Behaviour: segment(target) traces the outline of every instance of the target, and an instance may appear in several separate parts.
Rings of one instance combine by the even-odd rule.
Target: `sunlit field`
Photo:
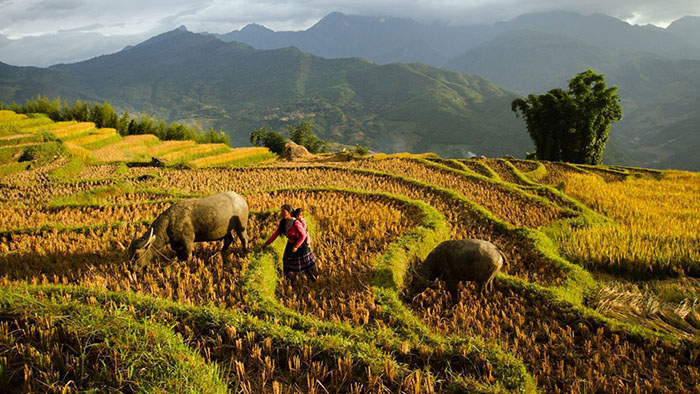
[[[695,173],[498,159],[446,160],[433,155],[320,155],[301,162],[282,161],[265,149],[164,142],[148,136],[124,137],[84,124],[62,124],[0,110],[0,387],[3,392],[155,391],[160,392],[312,393],[559,392],[695,392],[700,386],[699,242],[700,178]],[[244,195],[250,207],[248,254],[235,242],[229,252],[219,253],[221,242],[197,243],[192,258],[182,262],[168,246],[141,272],[128,262],[127,249],[135,233],[142,234],[157,216],[175,202],[228,190]],[[491,293],[479,294],[474,283],[462,282],[456,295],[447,291],[443,280],[411,297],[403,291],[410,278],[410,265],[422,259],[442,240],[464,238],[488,239],[503,251],[507,261]],[[320,275],[315,283],[301,275],[285,278],[280,264],[285,240],[261,247],[279,222],[278,211],[283,202],[304,208]],[[66,151],[67,143],[82,149],[82,156]]]

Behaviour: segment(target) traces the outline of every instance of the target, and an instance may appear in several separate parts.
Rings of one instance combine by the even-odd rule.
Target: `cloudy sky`
[[[587,14],[599,12],[619,18],[634,24],[654,24],[664,27],[674,20],[686,15],[700,15],[700,1],[695,0],[433,0],[355,0],[351,2],[335,0],[201,0],[197,1],[173,0],[0,0],[0,34],[12,38],[50,34],[61,31],[80,32],[92,32],[108,35],[144,35],[160,33],[184,24],[192,31],[222,33],[237,29],[253,22],[265,25],[275,30],[300,30],[308,28],[329,12],[339,11],[347,14],[408,17],[422,21],[438,21],[456,24],[489,24],[501,20],[508,20],[524,13],[554,10],[567,10]]]
[[[407,17],[423,22],[451,23],[457,25],[488,24],[512,19],[522,14],[556,10],[573,11],[583,14],[602,13],[636,24],[653,24],[663,27],[685,15],[700,15],[700,0],[352,0],[100,0],[0,0],[0,62],[21,66],[47,66],[60,63],[70,63],[118,51],[129,45],[135,45],[153,36],[184,25],[192,32],[224,33],[239,29],[250,23],[262,24],[274,30],[305,30],[329,13],[335,11],[351,15]]]

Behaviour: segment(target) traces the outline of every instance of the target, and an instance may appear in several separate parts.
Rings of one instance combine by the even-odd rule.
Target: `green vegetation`
[[[18,159],[19,162],[33,161],[42,164],[52,161],[65,154],[65,149],[60,142],[53,141],[45,143],[30,146],[24,150],[22,154]]]
[[[368,154],[369,150],[366,146],[361,146],[363,145],[356,144],[355,146],[354,153],[360,156],[364,156]]]
[[[14,162],[16,163],[2,164],[0,166],[0,175],[4,176],[24,171],[30,167],[30,163],[24,162]]]
[[[569,90],[554,89],[543,95],[529,95],[527,99],[517,99],[512,102],[512,109],[518,117],[518,110],[526,120],[528,132],[536,147],[535,155],[538,159],[554,161],[564,161],[583,164],[601,164],[603,155],[608,138],[610,124],[622,118],[622,111],[616,91],[618,87],[606,88],[604,76],[589,69],[569,80]]]
[[[327,146],[327,142],[320,139],[314,134],[314,123],[305,121],[295,125],[287,125],[287,131],[292,141],[299,145],[303,146],[311,153],[320,153],[325,151]],[[280,155],[283,151],[288,139],[278,132],[273,130],[268,127],[264,127],[254,130],[250,135],[249,142],[255,146],[265,146],[273,152]]]
[[[294,142],[305,147],[310,153],[320,153],[325,151],[327,143],[316,136],[313,131],[315,126],[312,122],[305,121],[295,125],[287,125],[287,129],[291,139]]]
[[[73,158],[62,166],[51,171],[49,174],[52,178],[59,180],[68,180],[73,178],[77,176],[85,167],[85,163],[82,159],[78,158]]]
[[[120,117],[116,112],[111,104],[105,101],[101,104],[97,102],[93,103],[76,100],[73,105],[69,105],[67,101],[61,101],[60,96],[50,101],[48,97],[38,94],[34,100],[27,99],[22,106],[12,102],[8,109],[20,114],[45,114],[52,120],[56,122],[73,120],[81,122],[92,122],[99,128],[115,128],[121,136],[132,135],[152,134],[163,140],[191,140],[201,143],[222,143],[229,144],[228,136],[222,132],[217,132],[213,128],[203,131],[174,122],[168,124],[164,121],[145,116],[133,119],[126,110]]]
[[[22,288],[3,287],[0,291],[0,307],[3,312],[3,322],[0,326],[0,350],[3,354],[0,370],[0,388],[21,388],[25,392],[44,390],[48,387],[63,387],[64,392],[76,390],[103,391],[108,389],[123,392],[144,391],[149,392],[222,393],[228,392],[218,370],[184,344],[181,338],[164,325],[141,319],[114,304],[105,309],[60,297],[52,297],[41,291],[33,294]]]
[[[265,146],[272,152],[278,154],[278,155],[282,153],[287,142],[287,139],[281,134],[267,127],[263,127],[255,130],[250,135],[250,142],[255,146]]]

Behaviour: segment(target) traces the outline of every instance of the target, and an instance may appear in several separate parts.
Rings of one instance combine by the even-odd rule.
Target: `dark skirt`
[[[316,261],[314,256],[306,241],[298,248],[297,252],[292,252],[294,245],[288,242],[286,245],[283,257],[283,267],[285,272],[294,272],[303,271],[311,267],[315,266]]]

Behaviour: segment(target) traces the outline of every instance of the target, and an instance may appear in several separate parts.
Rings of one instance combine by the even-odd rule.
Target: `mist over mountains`
[[[556,87],[565,87],[568,79],[589,67],[604,74],[609,85],[618,85],[625,118],[613,126],[609,148],[604,159],[607,163],[700,170],[700,92],[700,18],[688,16],[677,20],[665,29],[653,26],[636,26],[602,14],[584,16],[566,11],[524,15],[507,22],[481,26],[459,26],[420,23],[409,19],[354,16],[332,13],[305,31],[276,32],[256,24],[222,35],[166,33],[112,55],[44,69],[0,67],[0,99],[4,102],[55,92],[66,98],[108,99],[122,109],[155,114],[169,120],[193,122],[226,129],[237,143],[243,143],[251,129],[265,125],[281,127],[288,121],[312,118],[320,127],[322,136],[346,144],[362,143],[379,150],[435,151],[440,154],[458,156],[471,152],[488,155],[509,154],[520,156],[532,148],[521,119],[516,119],[508,104],[516,94],[541,93]]]

